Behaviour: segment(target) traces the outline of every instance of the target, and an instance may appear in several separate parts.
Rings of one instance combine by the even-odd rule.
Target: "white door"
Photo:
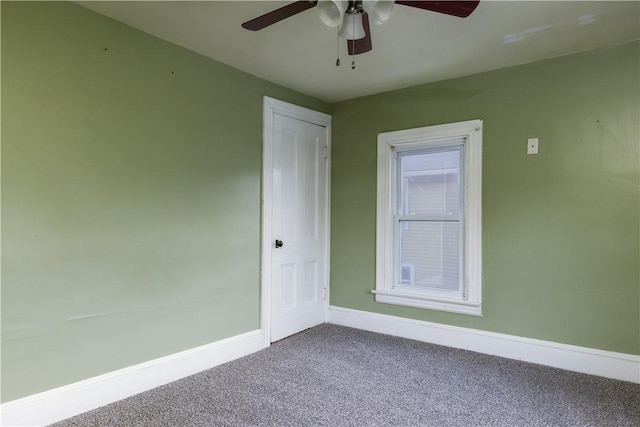
[[[328,247],[328,126],[316,124],[274,112],[271,117],[270,170],[266,171],[266,179],[270,180],[271,197],[270,203],[265,203],[265,209],[270,208],[270,243],[264,245],[270,256],[270,277],[262,279],[270,282],[270,341],[273,342],[324,322],[328,281],[327,273]],[[265,143],[265,150],[270,148]]]

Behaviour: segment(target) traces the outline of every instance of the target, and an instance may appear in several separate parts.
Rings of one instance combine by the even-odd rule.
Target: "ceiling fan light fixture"
[[[318,13],[320,18],[325,25],[332,27],[337,27],[343,22],[343,18],[348,5],[348,1],[338,0],[320,0],[317,4]]]
[[[379,25],[385,23],[390,17],[393,9],[394,1],[392,0],[363,0],[362,6],[365,11],[370,17],[374,24]]]
[[[337,48],[339,53],[339,38],[347,38],[347,48],[349,55],[355,56],[372,50],[372,41],[370,23],[381,24],[388,20],[392,12],[394,3],[413,8],[430,11],[462,18],[468,17],[478,6],[481,0],[447,1],[379,0],[298,0],[250,20],[242,23],[242,27],[251,31],[258,31],[312,8],[317,7],[321,19],[326,25],[338,28]],[[352,68],[355,68],[355,61],[352,61]],[[339,58],[335,63],[339,65]]]
[[[345,15],[342,26],[339,33],[339,36],[348,40],[358,40],[364,38],[366,34],[364,29],[362,17],[362,13],[351,13]]]

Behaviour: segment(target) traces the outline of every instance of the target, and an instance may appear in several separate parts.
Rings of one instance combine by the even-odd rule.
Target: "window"
[[[376,288],[373,292],[377,302],[395,304],[481,316],[481,176],[482,120],[470,121],[378,134],[378,182],[376,256]]]

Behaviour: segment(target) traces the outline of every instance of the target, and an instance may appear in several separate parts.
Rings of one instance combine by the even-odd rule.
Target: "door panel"
[[[327,233],[326,228],[327,202],[325,145],[327,128],[275,114],[273,121],[272,160],[272,240],[282,240],[283,246],[278,248],[272,243],[271,287],[271,340],[275,341],[308,328],[324,322],[325,305],[323,295],[327,285],[326,266]]]

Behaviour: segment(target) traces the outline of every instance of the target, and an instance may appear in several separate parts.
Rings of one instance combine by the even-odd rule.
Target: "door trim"
[[[272,153],[273,147],[272,133],[274,115],[279,115],[303,121],[324,127],[327,160],[325,164],[326,169],[325,214],[325,231],[326,235],[325,264],[326,291],[325,296],[325,318],[329,306],[330,232],[330,207],[331,181],[330,177],[331,130],[331,116],[326,114],[265,96],[263,103],[263,150],[261,214],[262,221],[261,228],[261,327],[265,341],[265,348],[271,345],[271,291],[272,287],[271,278],[271,247],[274,237],[272,231],[272,201],[273,191],[270,173],[273,165]]]

